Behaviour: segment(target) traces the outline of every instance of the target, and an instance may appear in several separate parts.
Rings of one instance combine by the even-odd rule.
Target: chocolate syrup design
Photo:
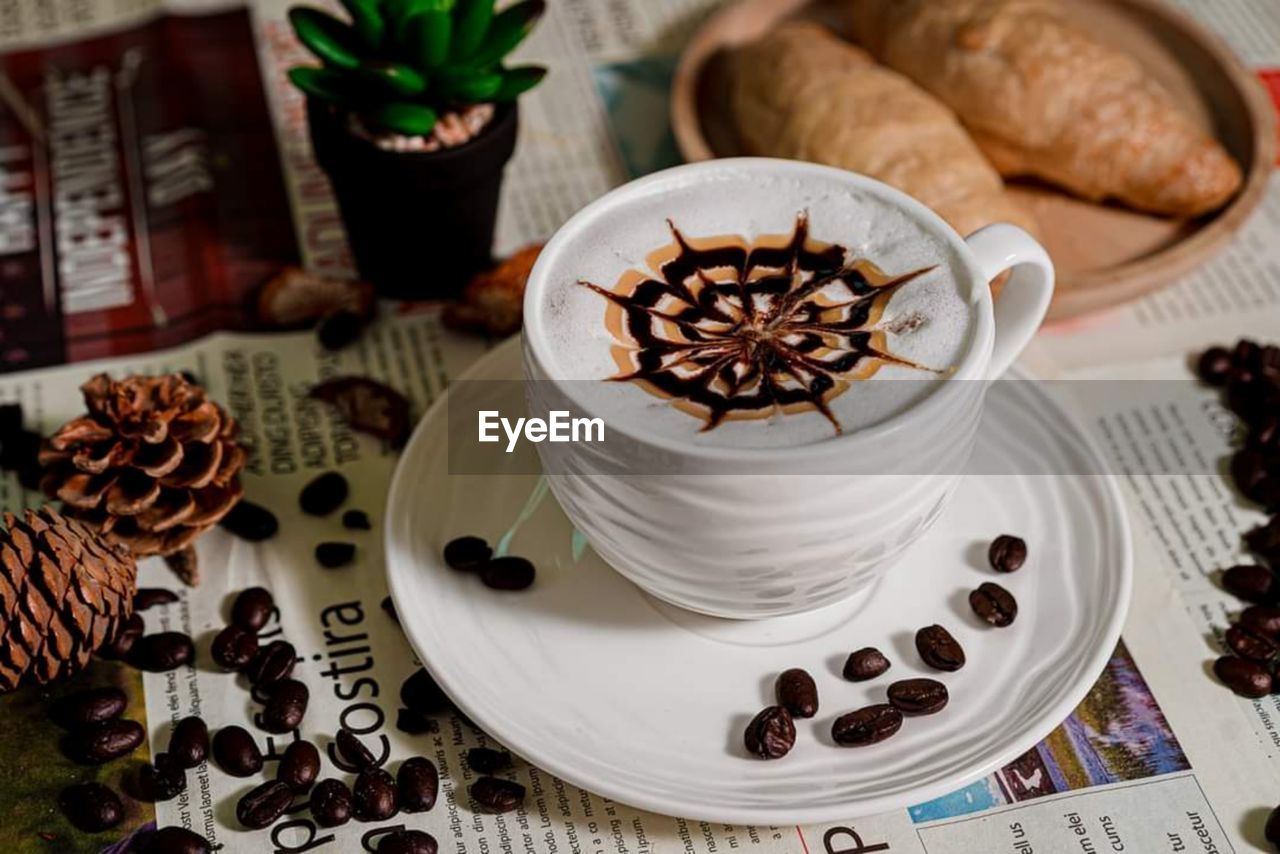
[[[714,429],[727,419],[752,418],[815,409],[823,414],[840,434],[842,427],[828,405],[855,381],[871,377],[885,362],[930,371],[888,352],[880,322],[886,306],[897,289],[935,268],[930,267],[890,277],[867,259],[854,259],[846,247],[809,239],[807,215],[798,214],[791,235],[763,236],[750,244],[738,237],[688,239],[668,220],[674,241],[647,257],[648,270],[628,270],[611,289],[580,281],[609,301],[605,320],[616,341],[612,352],[621,372],[611,380],[636,382],[653,394],[674,401],[677,407],[704,420],[703,431]]]

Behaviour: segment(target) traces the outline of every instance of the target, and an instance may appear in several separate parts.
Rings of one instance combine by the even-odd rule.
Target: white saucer
[[[1058,455],[1055,471],[1101,471],[1095,452],[1071,419],[1028,381],[992,396],[975,455],[975,471],[1010,471],[1008,475],[966,475],[944,516],[875,590],[814,613],[751,623],[697,616],[652,599],[610,569],[580,540],[537,475],[449,475],[445,400],[437,403],[419,425],[400,462],[389,493],[386,530],[389,585],[404,628],[415,650],[457,705],[483,729],[528,761],[600,796],[661,813],[724,823],[780,825],[845,820],[934,799],[991,772],[1039,742],[1083,699],[1114,650],[1129,601],[1132,577],[1130,534],[1120,496],[1110,477],[1094,475],[1023,476],[1029,453]],[[896,736],[868,748],[837,748],[830,738],[831,721],[839,714],[883,699],[889,681],[931,673],[920,662],[911,641],[916,628],[933,623],[948,627],[965,648],[969,662],[960,672],[940,675],[952,693],[949,707],[932,717],[909,718]],[[787,667],[805,667],[817,680],[822,707],[814,720],[797,720],[797,745],[785,759],[767,762],[750,757],[741,745],[745,723],[772,699],[773,677]],[[537,583],[523,593],[492,592],[469,574],[451,570],[439,559],[444,542],[463,534],[478,534],[537,564]],[[967,592],[983,581],[997,581],[1015,594],[1021,608],[1013,626],[999,630],[978,622],[968,607]],[[986,544],[1001,532],[1019,534],[1029,543],[1030,558],[1019,573],[999,577],[985,565]],[[838,675],[848,652],[875,645],[892,659],[891,671],[870,683],[850,684]],[[514,338],[476,363],[466,379],[516,379],[521,373],[519,340]],[[517,385],[498,385],[514,398],[501,411],[524,409]]]

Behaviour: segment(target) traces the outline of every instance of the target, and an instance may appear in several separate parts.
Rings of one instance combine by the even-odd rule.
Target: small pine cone
[[[229,512],[243,493],[238,477],[246,456],[236,439],[237,425],[220,406],[205,397],[204,389],[177,374],[156,377],[134,376],[116,381],[100,373],[81,387],[88,413],[63,425],[41,448],[40,461],[45,470],[41,485],[46,494],[64,501],[64,512],[93,526],[111,542],[127,545],[136,556],[171,555],[181,551]]]
[[[136,562],[126,549],[106,543],[88,527],[47,507],[37,511],[27,510],[23,518],[5,512],[6,531],[0,531],[0,692],[12,690],[22,682],[44,684],[83,668],[97,649],[113,639],[131,614],[136,585]]]

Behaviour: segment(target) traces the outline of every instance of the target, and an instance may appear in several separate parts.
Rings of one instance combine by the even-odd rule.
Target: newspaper
[[[0,400],[22,400],[32,426],[47,431],[79,411],[77,387],[91,372],[192,370],[241,422],[252,453],[244,481],[250,498],[277,510],[282,534],[256,546],[215,530],[199,543],[204,584],[145,614],[148,631],[176,628],[194,636],[202,653],[225,618],[229,592],[260,583],[275,592],[280,616],[267,630],[294,642],[312,698],[304,732],[329,754],[327,735],[344,723],[392,763],[414,754],[432,757],[442,773],[441,803],[429,813],[321,830],[302,809],[267,832],[243,832],[234,818],[234,800],[252,785],[203,766],[190,774],[187,793],[155,808],[156,822],[188,826],[230,851],[371,851],[379,833],[404,825],[426,829],[449,851],[604,852],[935,852],[1244,851],[1261,846],[1261,825],[1279,783],[1275,699],[1242,703],[1204,674],[1232,603],[1209,579],[1252,519],[1203,474],[1170,475],[1168,484],[1127,482],[1138,534],[1136,599],[1119,648],[1087,700],[1045,741],[995,774],[948,796],[893,813],[815,827],[730,827],[644,813],[592,795],[519,761],[512,775],[530,789],[524,809],[503,816],[476,812],[468,803],[465,750],[489,739],[456,715],[427,736],[408,736],[394,727],[399,685],[418,665],[395,624],[378,606],[385,593],[380,539],[372,532],[359,540],[357,565],[338,573],[319,569],[309,555],[329,525],[296,511],[297,490],[317,472],[336,468],[350,475],[353,505],[379,520],[395,454],[370,438],[354,435],[305,395],[316,380],[350,371],[381,378],[409,395],[418,415],[486,348],[484,342],[445,331],[434,309],[402,314],[389,307],[356,346],[335,355],[319,349],[309,335],[247,335],[246,321],[235,308],[264,273],[294,259],[335,275],[352,271],[351,260],[327,184],[311,158],[300,97],[285,81],[284,71],[303,57],[284,20],[286,1],[262,0],[246,7],[152,0],[6,0],[0,5],[0,241],[0,365],[26,369],[114,355],[106,361],[29,370],[0,379]],[[683,36],[717,4],[709,0],[560,0],[521,52],[551,67],[551,79],[522,100],[522,138],[508,172],[498,230],[499,252],[546,236],[574,211],[614,185],[679,160],[665,120],[667,90]],[[1244,333],[1274,337],[1280,315],[1277,267],[1280,185],[1273,186],[1262,211],[1224,255],[1172,288],[1082,326],[1043,334],[1027,361],[1045,374],[1073,379],[1162,378],[1192,424],[1191,453],[1222,455],[1228,442],[1206,392],[1186,382],[1186,352]],[[103,68],[120,104],[146,105],[128,92],[175,79],[199,95],[131,116],[116,104],[112,208],[98,213],[129,232],[108,270],[77,267],[76,243],[59,245],[57,169],[41,161],[52,74],[103,83]],[[0,753],[19,773],[0,787],[0,850],[98,850],[103,842],[74,833],[50,807],[69,770],[43,771],[31,745],[53,749],[36,701],[5,698]],[[164,749],[173,721],[198,712],[215,726],[240,723],[277,756],[288,742],[258,730],[243,682],[209,668],[206,655],[193,667],[142,676],[107,662],[94,665],[94,680],[123,680],[142,701],[153,751]],[[1182,0],[1182,5],[1222,32],[1267,79],[1280,65],[1280,18],[1266,0]],[[268,198],[261,212],[236,205],[240,172],[224,175],[205,154],[228,151],[215,113],[188,113],[202,97],[243,113],[242,161],[253,161]],[[82,274],[80,312],[49,296],[50,270]],[[237,57],[236,69],[176,50],[193,33]],[[1089,424],[1104,440],[1130,411],[1092,401]],[[162,561],[143,562],[141,585],[175,587]],[[1197,477],[1204,506],[1182,506],[1174,480]],[[39,501],[7,477],[0,486],[6,508]],[[149,176],[178,175],[173,195],[150,193]],[[153,818],[144,806],[122,826],[129,833]],[[1105,443],[1121,470],[1131,446]],[[139,297],[125,306],[110,303],[124,288]],[[279,155],[260,156],[268,138]]]

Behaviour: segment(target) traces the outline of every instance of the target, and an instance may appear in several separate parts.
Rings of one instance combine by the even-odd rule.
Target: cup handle
[[[965,238],[986,281],[990,281],[1008,269],[1013,271],[994,306],[995,339],[988,371],[988,378],[996,379],[1005,373],[1025,348],[1044,320],[1054,291],[1055,273],[1053,265],[1045,249],[1023,229],[1005,223],[997,223],[982,228]]]

